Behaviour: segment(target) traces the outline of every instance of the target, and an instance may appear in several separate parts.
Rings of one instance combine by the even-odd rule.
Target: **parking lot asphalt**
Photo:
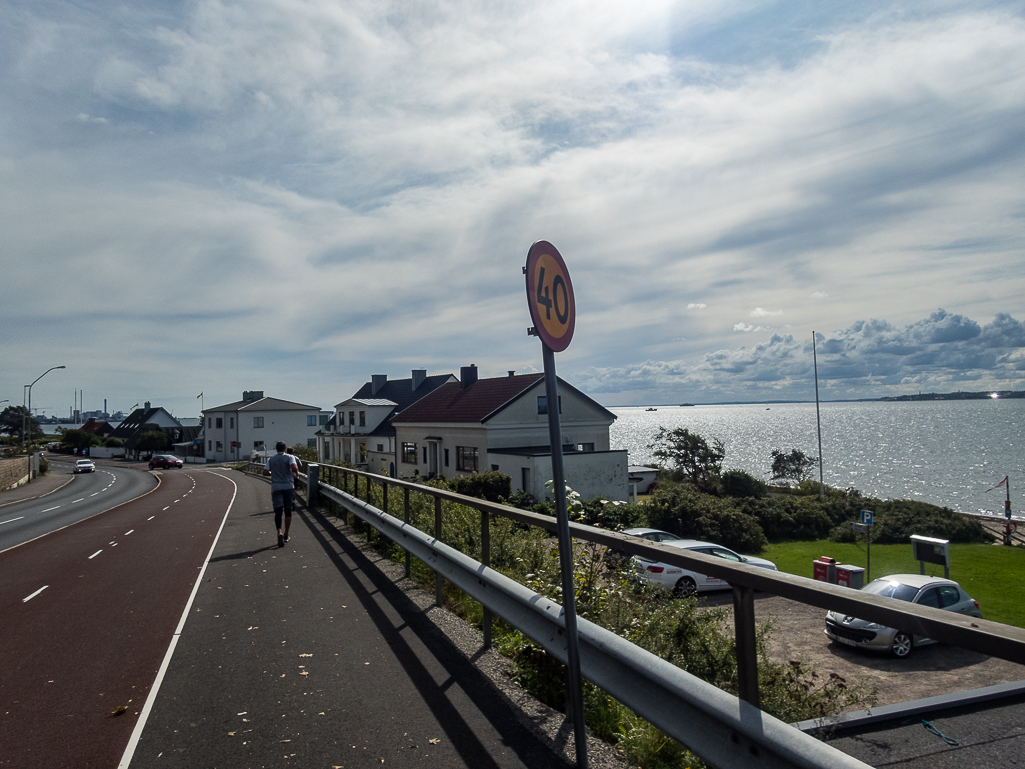
[[[132,754],[131,767],[382,767],[565,767],[569,765],[529,724],[515,705],[480,672],[477,657],[492,653],[479,650],[473,659],[454,645],[431,616],[439,610],[418,605],[325,515],[302,507],[295,516],[289,543],[277,547],[267,482],[228,470],[239,492],[215,549]],[[571,746],[571,732],[556,737]]]

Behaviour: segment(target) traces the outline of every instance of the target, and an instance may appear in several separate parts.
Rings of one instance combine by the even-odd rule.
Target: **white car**
[[[90,460],[86,459],[81,459],[76,461],[74,469],[74,473],[96,472],[96,465]]]
[[[723,580],[658,561],[634,555],[632,560],[636,565],[641,578],[651,583],[660,585],[677,595],[690,596],[700,592],[730,588],[730,584]],[[663,532],[657,533],[669,535],[659,540],[664,545],[698,552],[731,561],[776,571],[776,565],[768,560],[752,556],[744,556],[720,545],[701,541],[669,538],[676,536]],[[647,535],[646,539],[655,539]],[[625,533],[632,533],[629,529]],[[651,532],[656,530],[645,530]]]

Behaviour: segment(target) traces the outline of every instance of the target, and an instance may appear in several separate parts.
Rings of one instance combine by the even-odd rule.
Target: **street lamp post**
[[[28,415],[31,411],[31,391],[33,386],[37,382],[52,370],[61,369],[65,369],[66,365],[52,367],[46,371],[45,371],[30,384],[26,386],[28,390],[28,404],[27,411],[23,415],[22,444],[23,451],[25,447],[25,428]]]

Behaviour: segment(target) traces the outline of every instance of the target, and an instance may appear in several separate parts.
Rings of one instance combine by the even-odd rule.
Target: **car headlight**
[[[883,626],[876,623],[869,623],[864,626],[865,629],[877,630],[882,628]]]

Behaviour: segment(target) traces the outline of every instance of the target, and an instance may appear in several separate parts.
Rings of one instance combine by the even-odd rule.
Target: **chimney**
[[[144,406],[147,411],[150,410],[151,406],[151,402],[150,401],[146,401],[144,404]]]
[[[460,367],[460,389],[464,389],[475,383],[478,378],[477,366],[474,363],[469,366]]]
[[[264,398],[264,391],[243,391],[242,401],[247,402],[251,402]]]
[[[423,384],[427,376],[427,369],[412,369],[412,390],[415,391]]]
[[[371,382],[371,395],[374,396],[383,389],[387,381],[387,374],[373,374]]]
[[[508,372],[508,376],[511,377],[515,376],[515,370],[509,370]]]

